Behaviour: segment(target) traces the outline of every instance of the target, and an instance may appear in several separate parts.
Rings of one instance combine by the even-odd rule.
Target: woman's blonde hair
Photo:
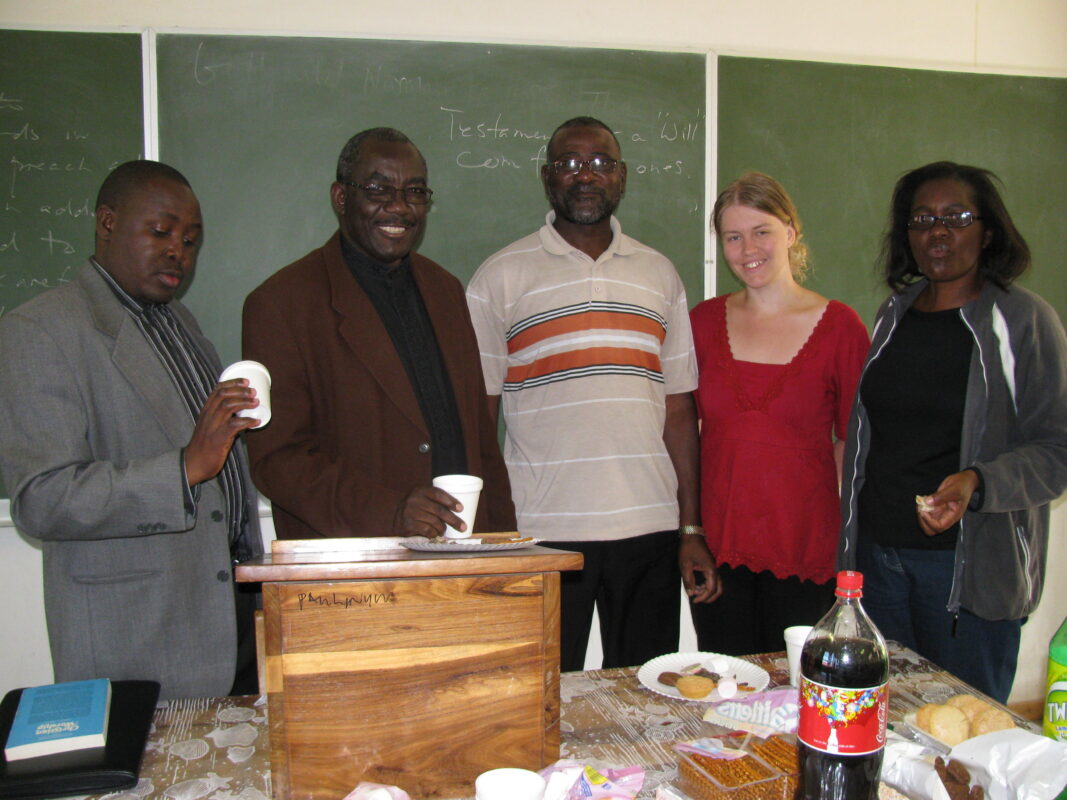
[[[727,208],[735,205],[750,207],[774,216],[786,225],[791,225],[796,233],[796,238],[788,253],[791,271],[795,280],[801,284],[806,278],[809,270],[807,245],[802,242],[803,227],[794,203],[788,193],[774,178],[759,172],[752,171],[745,173],[725,187],[718,196],[713,209],[713,224],[716,235],[721,237],[722,216]]]

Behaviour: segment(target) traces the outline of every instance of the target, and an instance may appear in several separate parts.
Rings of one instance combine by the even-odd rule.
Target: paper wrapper
[[[538,772],[547,782],[544,800],[606,800],[610,798],[634,798],[640,791],[644,782],[645,773],[643,768],[637,766],[603,770],[603,774],[590,766],[576,761],[563,759]]]
[[[972,784],[982,786],[987,800],[1054,800],[1067,783],[1067,745],[1020,729],[987,734],[969,739],[952,749],[946,758],[961,762],[970,772]],[[949,796],[934,769],[934,754],[920,745],[892,735],[888,736],[881,780],[916,800],[948,800]]]
[[[780,687],[757,693],[739,699],[733,699],[710,705],[703,717],[704,721],[732,729],[751,733],[762,738],[781,733],[793,733],[797,730],[798,710],[798,691],[796,687]]]

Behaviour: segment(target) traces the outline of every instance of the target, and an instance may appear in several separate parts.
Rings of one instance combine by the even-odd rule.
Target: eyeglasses
[[[615,159],[602,156],[596,156],[590,159],[582,159],[575,157],[563,158],[550,162],[554,173],[567,175],[579,173],[583,167],[587,167],[595,174],[609,174],[615,171],[619,162]]]
[[[389,185],[369,184],[363,184],[351,182],[345,182],[346,186],[362,190],[370,201],[383,205],[393,202],[398,194],[410,205],[425,205],[429,203],[434,191],[424,186],[413,186],[400,188]]]
[[[964,228],[969,226],[976,220],[981,220],[981,216],[969,211],[949,213],[945,215],[917,214],[911,216],[907,222],[907,228],[911,230],[925,231],[933,228],[939,220],[947,228]]]

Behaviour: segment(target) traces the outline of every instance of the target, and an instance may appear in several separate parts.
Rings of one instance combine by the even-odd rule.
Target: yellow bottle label
[[[1067,742],[1067,666],[1050,659],[1048,669],[1048,681],[1043,728],[1043,734],[1058,741]]]

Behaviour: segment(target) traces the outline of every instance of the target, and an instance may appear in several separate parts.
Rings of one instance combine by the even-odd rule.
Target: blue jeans
[[[928,550],[882,547],[860,538],[857,549],[857,569],[864,574],[863,606],[885,638],[898,641],[1001,703],[1008,700],[1015,674],[1023,619],[991,621],[960,608],[957,622],[947,610],[955,555],[953,550]]]

